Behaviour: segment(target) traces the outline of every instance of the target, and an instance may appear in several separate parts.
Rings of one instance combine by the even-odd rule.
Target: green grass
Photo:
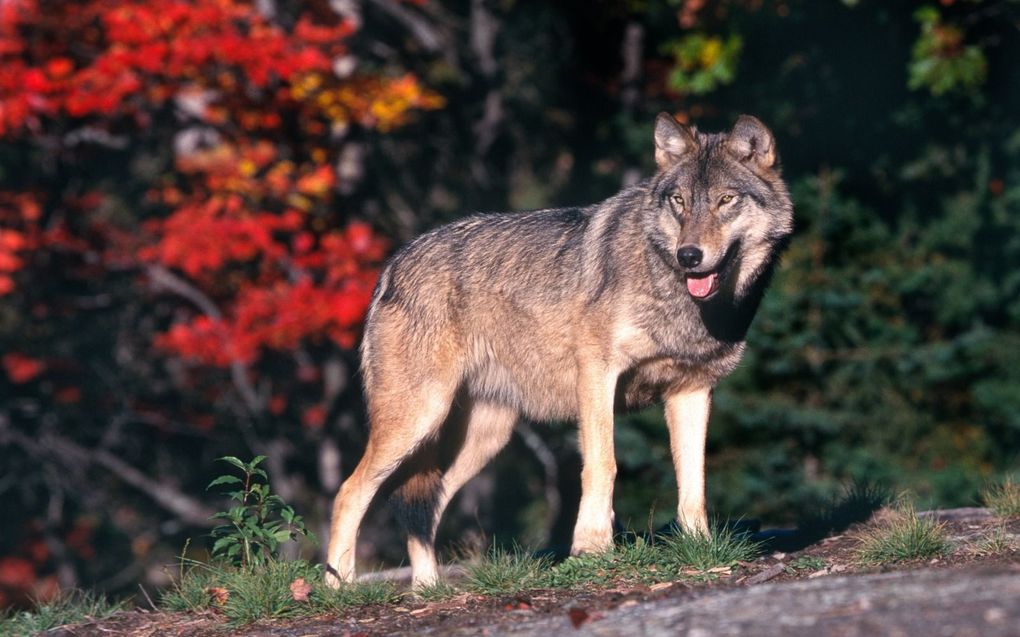
[[[659,539],[662,550],[669,556],[672,565],[682,572],[691,570],[705,572],[715,569],[734,567],[738,562],[752,560],[759,554],[760,548],[758,544],[745,537],[736,535],[729,529],[725,527],[709,535],[683,533]]]
[[[511,594],[529,589],[542,587],[544,576],[551,566],[551,561],[543,557],[534,557],[516,545],[509,549],[494,546],[484,557],[468,566],[465,581],[465,588],[470,592],[487,595]]]
[[[654,537],[650,542],[640,538],[607,552],[574,556],[554,565],[547,560],[532,557],[518,549],[511,551],[492,551],[469,569],[467,589],[473,592],[491,595],[509,594],[530,588],[584,589],[619,584],[650,584],[687,578],[712,578],[718,576],[718,571],[731,568],[739,562],[754,559],[759,550],[758,544],[724,529],[708,537],[696,533]]]
[[[948,553],[951,547],[947,539],[943,523],[930,518],[919,518],[912,506],[903,506],[890,512],[888,517],[862,532],[856,554],[858,561],[867,565],[877,565],[911,561],[938,557]]]
[[[799,571],[816,571],[820,570],[826,566],[826,561],[818,556],[802,555],[793,560],[787,568],[787,572],[795,573]]]
[[[400,598],[400,594],[393,583],[386,581],[361,582],[345,585],[335,589],[327,587],[316,582],[311,595],[313,614],[317,614],[321,612],[341,612],[362,606],[384,604],[394,602]]]
[[[573,556],[554,566],[545,576],[542,583],[547,588],[577,588],[608,585],[615,581],[651,583],[673,578],[677,575],[675,571],[664,567],[664,556],[654,543],[649,543],[639,538],[634,543],[618,546],[614,550],[601,553]]]
[[[170,589],[164,591],[160,599],[160,606],[165,610],[179,612],[204,610],[213,606],[213,596],[210,590],[218,585],[222,578],[221,574],[224,569],[213,565],[182,558],[180,560],[180,570]]]
[[[982,498],[985,503],[997,516],[1005,518],[1020,518],[1020,484],[1011,477],[1007,477],[1001,483],[991,486],[982,492]]]
[[[996,556],[1012,554],[1020,549],[1020,545],[1015,538],[1007,531],[1005,527],[1000,525],[986,531],[983,535],[970,549],[971,553],[978,556]]]
[[[300,560],[290,561],[268,560],[260,566],[243,567],[232,565],[185,562],[173,587],[164,594],[160,604],[165,610],[194,612],[216,607],[232,625],[242,625],[265,619],[288,618],[339,612],[361,606],[395,601],[398,597],[395,587],[389,582],[373,582],[352,584],[333,589],[324,585],[322,567]],[[298,599],[291,587],[301,580],[308,586],[307,599]]]
[[[87,620],[103,619],[122,609],[125,604],[111,602],[104,597],[81,591],[74,591],[60,595],[55,599],[32,610],[0,614],[0,637],[22,637],[35,634],[60,626],[77,623]]]
[[[431,585],[416,589],[414,592],[418,599],[427,602],[433,602],[444,601],[456,596],[460,591],[456,586],[444,581],[439,581]]]
[[[609,586],[619,583],[653,583],[695,577],[712,578],[739,562],[753,559],[759,550],[757,544],[722,529],[711,536],[688,534],[657,537],[648,542],[640,538],[606,553],[572,557],[559,564],[546,557],[535,557],[516,545],[508,549],[497,546],[466,564],[466,575],[455,585],[443,582],[414,592],[417,599],[428,601],[447,599],[462,591],[491,596],[511,595],[527,590],[547,588],[571,589]],[[182,559],[181,568],[172,588],[163,595],[160,606],[166,610],[195,612],[215,608],[234,626],[266,619],[278,619],[339,612],[359,606],[392,602],[401,597],[392,584],[385,582],[359,583],[332,590],[323,584],[322,567],[302,561],[270,560],[259,566],[241,566],[216,562],[209,564]],[[291,586],[300,579],[308,588],[307,600],[296,600]]]

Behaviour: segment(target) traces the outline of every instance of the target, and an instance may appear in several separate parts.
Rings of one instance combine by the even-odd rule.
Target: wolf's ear
[[[665,112],[660,112],[656,118],[654,131],[655,153],[656,163],[661,171],[676,163],[685,155],[695,150],[697,142],[689,129],[675,120],[671,115]]]
[[[769,169],[773,167],[776,161],[775,140],[769,129],[758,119],[749,115],[741,115],[736,122],[726,141],[727,150],[741,162],[750,163],[757,169]]]

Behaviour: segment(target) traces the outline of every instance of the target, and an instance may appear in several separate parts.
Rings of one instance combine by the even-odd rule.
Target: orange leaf
[[[210,596],[213,603],[220,606],[225,605],[229,598],[229,592],[226,588],[218,587],[212,587],[207,589],[207,592]]]

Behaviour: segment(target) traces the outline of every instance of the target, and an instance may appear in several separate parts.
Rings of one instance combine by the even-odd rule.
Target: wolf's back
[[[598,264],[589,258],[592,209],[566,208],[521,213],[476,215],[439,228],[416,239],[393,257],[381,276],[367,320],[361,355],[367,392],[371,393],[375,369],[399,364],[430,368],[436,359],[460,370],[473,395],[514,405],[529,413],[549,415],[573,403],[573,337],[578,309],[583,304]]]

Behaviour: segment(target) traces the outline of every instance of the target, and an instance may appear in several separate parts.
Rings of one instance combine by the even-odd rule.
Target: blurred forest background
[[[753,327],[746,362],[719,387],[709,440],[710,515],[785,524],[858,478],[913,491],[924,506],[974,505],[982,484],[1018,467],[1020,418],[1020,3],[1015,1],[709,0],[252,0],[0,0],[0,606],[75,585],[115,592],[162,584],[189,537],[193,557],[202,558],[212,513],[225,503],[205,486],[226,468],[216,457],[266,454],[273,487],[324,535],[331,496],[359,458],[367,435],[355,359],[359,328],[378,270],[388,254],[416,234],[469,212],[595,203],[653,171],[651,123],[660,109],[707,130],[725,130],[740,113],[754,113],[773,128],[796,205],[797,234]],[[578,499],[579,463],[573,426],[524,424],[507,450],[454,501],[443,527],[444,543],[497,536],[536,546],[567,542]],[[657,408],[618,422],[617,519],[635,529],[667,522],[676,505],[666,432]],[[404,560],[404,544],[383,506],[362,530],[361,557],[367,566]]]

